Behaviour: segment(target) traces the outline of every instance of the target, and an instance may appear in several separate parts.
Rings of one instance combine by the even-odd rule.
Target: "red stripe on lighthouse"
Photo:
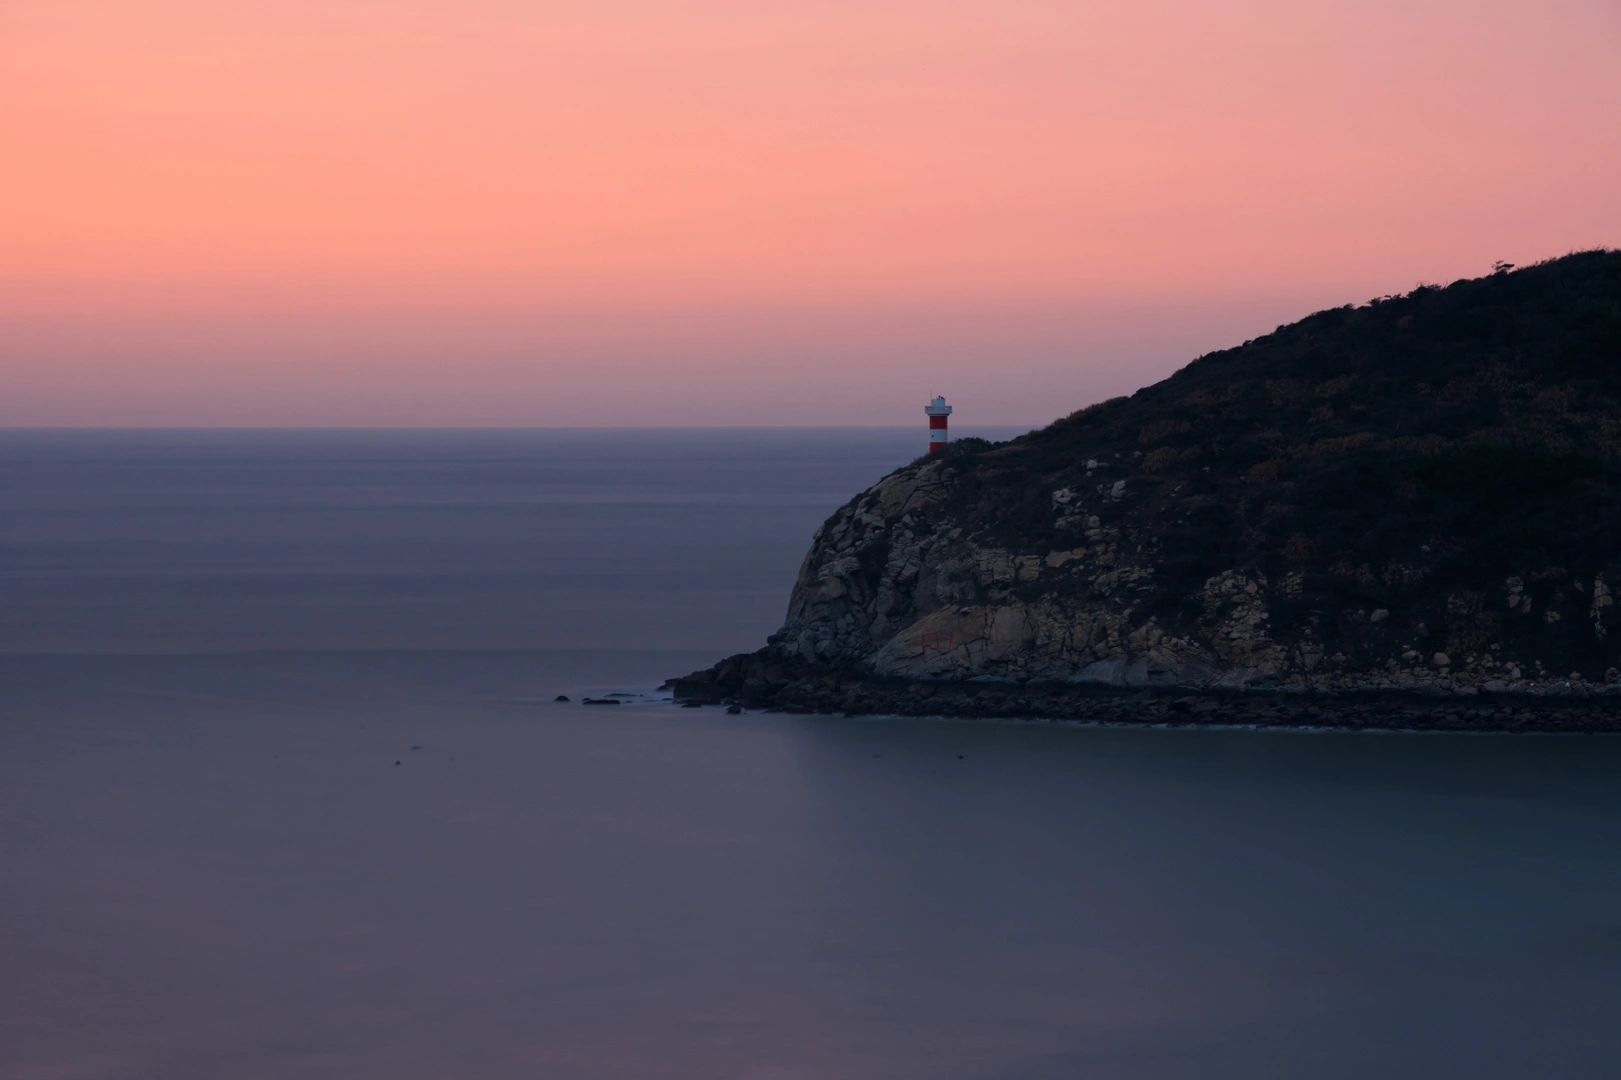
[[[947,427],[947,419],[952,411],[951,406],[947,405],[943,397],[937,396],[925,408],[925,412],[929,419],[929,450],[931,454],[946,450],[948,440]]]

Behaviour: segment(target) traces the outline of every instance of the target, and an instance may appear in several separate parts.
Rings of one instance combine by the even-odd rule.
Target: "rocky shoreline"
[[[713,667],[666,683],[680,705],[714,705],[787,714],[866,715],[1163,726],[1522,733],[1621,734],[1621,688],[1559,683],[1501,692],[1475,687],[1390,690],[1341,690],[1301,687],[1222,689],[1166,686],[1134,688],[1066,683],[959,681],[916,681],[876,676],[853,669],[817,668],[767,651],[730,657]]]

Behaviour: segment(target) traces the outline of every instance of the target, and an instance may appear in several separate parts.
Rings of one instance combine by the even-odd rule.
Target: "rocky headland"
[[[1493,730],[1621,730],[1621,298],[1621,252],[1597,251],[1318,313],[1235,348],[1207,355],[1135,395],[1100,403],[1005,444],[968,440],[897,470],[835,512],[815,534],[792,591],[786,624],[760,649],[671,682],[678,700],[792,711],[1049,718],[1122,722],[1244,723]]]

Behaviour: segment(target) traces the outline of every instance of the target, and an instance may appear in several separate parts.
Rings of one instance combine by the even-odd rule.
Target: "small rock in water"
[[[681,705],[682,708],[700,708],[700,703],[696,702],[692,702],[683,702]]]
[[[400,760],[396,760],[394,763],[395,766],[399,766],[402,762]]]
[[[589,705],[620,705],[621,703],[618,699],[612,698],[594,698],[586,697],[582,699],[582,704]]]
[[[733,704],[727,708],[726,712],[730,715],[736,715],[741,714],[742,709],[739,705]]]
[[[423,746],[419,745],[413,745],[409,748],[414,751],[423,749]]]
[[[554,698],[554,702],[568,702],[571,700],[568,695],[560,694]]]

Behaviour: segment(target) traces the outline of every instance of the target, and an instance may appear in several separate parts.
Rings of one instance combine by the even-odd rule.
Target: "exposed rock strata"
[[[1354,730],[1470,731],[1516,733],[1621,733],[1621,712],[1613,690],[1592,691],[1564,685],[1516,693],[1457,689],[1436,693],[1401,691],[1300,692],[1247,690],[1126,689],[1075,683],[1021,683],[887,679],[854,669],[810,665],[768,649],[732,657],[705,671],[673,681],[677,695],[686,704],[729,704],[734,711],[746,709],[804,714],[885,715],[1177,726],[1319,727]]]

